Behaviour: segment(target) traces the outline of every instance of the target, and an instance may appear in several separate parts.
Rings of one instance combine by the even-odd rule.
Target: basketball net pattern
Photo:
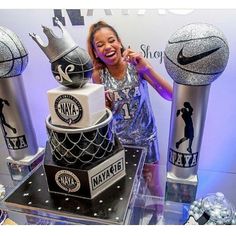
[[[51,148],[51,152],[54,157],[59,161],[64,161],[69,164],[74,164],[79,161],[84,164],[88,163],[93,162],[104,157],[108,153],[112,152],[114,145],[114,136],[112,131],[112,127],[113,126],[109,125],[104,127],[95,129],[91,131],[84,133],[59,133],[48,129],[48,136]]]

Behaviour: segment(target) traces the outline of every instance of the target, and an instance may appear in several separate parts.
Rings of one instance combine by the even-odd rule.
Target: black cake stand
[[[40,219],[49,219],[48,222],[55,221],[67,224],[126,224],[127,221],[129,209],[132,209],[132,196],[138,185],[141,172],[145,156],[145,149],[139,147],[125,146],[126,176],[121,179],[93,199],[86,199],[48,192],[48,189],[46,177],[43,166],[41,166],[36,170],[5,199],[5,203],[10,210],[21,212],[29,216],[36,217],[40,223]],[[32,224],[37,224],[37,221],[33,221]]]

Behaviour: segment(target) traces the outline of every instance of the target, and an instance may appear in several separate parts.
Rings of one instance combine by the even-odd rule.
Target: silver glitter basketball
[[[10,30],[4,27],[0,27],[0,78],[5,78],[17,76],[19,75],[23,72],[27,65],[28,61],[28,55],[26,50],[17,35]]]
[[[229,55],[229,50],[226,38],[225,37],[222,32],[215,27],[208,24],[201,23],[197,24],[189,24],[176,31],[170,38],[164,52],[164,61],[167,72],[175,82],[187,85],[206,85],[212,83],[224,70],[227,64]]]

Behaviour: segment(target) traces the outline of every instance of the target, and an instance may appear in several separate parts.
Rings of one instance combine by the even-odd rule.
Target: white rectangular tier
[[[80,88],[73,89],[65,87],[59,87],[52,89],[47,92],[48,96],[50,115],[51,113],[51,122],[53,125],[70,127],[73,128],[84,128],[89,127],[95,124],[104,116],[106,112],[105,105],[104,86],[99,84],[87,83],[84,87]]]

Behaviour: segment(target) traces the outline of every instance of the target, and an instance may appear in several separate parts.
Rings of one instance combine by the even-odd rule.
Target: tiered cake
[[[125,175],[125,163],[124,150],[113,133],[112,128],[112,112],[105,107],[104,86],[91,83],[87,83],[91,76],[92,72],[92,63],[86,51],[76,45],[76,44],[57,18],[56,23],[63,33],[61,38],[56,37],[49,28],[43,26],[43,30],[47,37],[49,42],[47,47],[43,46],[42,41],[36,34],[30,34],[35,41],[45,53],[52,64],[52,71],[55,78],[62,86],[48,91],[48,95],[50,115],[46,118],[46,123],[49,140],[46,149],[44,167],[50,192],[53,192],[87,198],[93,198],[106,189]]]

